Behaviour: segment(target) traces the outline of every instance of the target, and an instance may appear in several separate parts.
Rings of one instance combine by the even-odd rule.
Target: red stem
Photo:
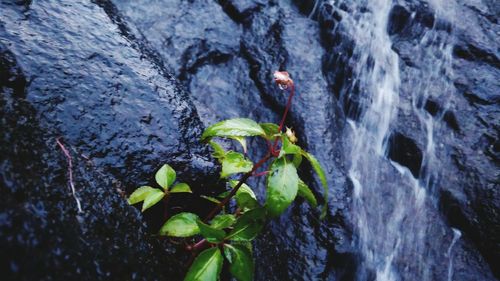
[[[264,172],[257,173],[256,172],[253,176],[257,177],[266,175],[270,172],[268,171],[262,171]]]
[[[210,212],[204,220],[205,224],[207,222],[215,216],[229,201],[236,193],[238,190],[247,179],[260,167],[268,160],[271,158],[271,154],[268,153],[268,154],[253,166],[252,170],[248,172],[242,176],[238,183],[224,199]]]
[[[204,221],[206,223],[216,215],[229,201],[236,193],[243,183],[245,183],[247,179],[253,175],[258,176],[264,175],[269,173],[269,171],[265,171],[260,173],[254,174],[256,170],[260,167],[273,156],[276,157],[279,155],[276,149],[279,138],[280,137],[276,137],[273,145],[268,141],[267,141],[269,148],[268,154],[260,160],[253,166],[252,170],[243,175],[240,179],[238,183],[224,199],[208,214]],[[292,104],[292,100],[295,92],[293,82],[289,86],[290,92],[284,113],[283,114],[279,127],[279,132],[281,132],[283,128],[286,118],[287,114],[290,109]],[[187,246],[186,249],[192,251],[197,251],[202,248],[210,244],[206,239],[203,239],[196,243],[197,244]]]
[[[187,248],[188,250],[192,250],[196,251],[200,249],[201,248],[202,248],[208,244],[208,241],[205,239],[203,239],[201,240],[195,244],[191,246],[190,244]]]
[[[294,89],[294,85],[293,82],[290,86],[290,92],[286,107],[282,118],[279,127],[279,132],[281,132],[283,128],[286,117],[288,112],[291,107],[292,101],[294,94],[295,90]],[[273,145],[272,150],[273,155],[277,153],[276,150],[276,149],[278,142],[279,137],[276,137]]]

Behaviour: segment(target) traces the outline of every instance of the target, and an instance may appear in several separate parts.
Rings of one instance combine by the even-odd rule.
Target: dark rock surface
[[[499,259],[500,204],[499,183],[498,125],[499,111],[498,107],[500,72],[498,61],[498,23],[493,15],[498,13],[500,6],[493,1],[481,1],[475,4],[456,4],[451,11],[455,14],[450,15],[442,11],[437,11],[420,1],[406,1],[400,5],[395,5],[392,9],[387,29],[393,42],[393,48],[400,58],[400,73],[402,82],[398,110],[398,120],[393,125],[393,136],[389,142],[388,156],[410,170],[414,176],[429,174],[430,166],[420,165],[427,141],[425,132],[416,113],[426,111],[432,116],[436,157],[440,162],[439,167],[442,172],[438,178],[431,178],[431,194],[439,198],[439,206],[450,226],[460,229],[464,235],[462,248],[457,255],[464,270],[456,270],[455,280],[468,280],[474,276],[482,276],[486,279],[492,278],[489,271],[493,271],[498,279],[499,273],[496,264]],[[323,37],[331,56],[326,62],[329,69],[325,75],[334,83],[333,91],[339,97],[347,116],[356,119],[361,110],[356,86],[348,83],[352,73],[349,62],[356,39],[347,37],[343,31],[341,10],[350,12],[349,7],[324,5],[320,11],[320,23],[323,27]],[[431,80],[431,88],[423,88],[415,77]],[[440,65],[434,58],[438,58],[448,63],[449,67]],[[425,49],[419,49],[419,45],[426,42],[437,45],[425,45]],[[335,71],[334,66],[343,65],[342,71]],[[425,76],[427,73],[437,73],[433,76]],[[426,98],[417,97],[425,92]],[[443,58],[448,53],[453,56]]]
[[[352,233],[351,183],[346,174],[351,138],[345,127],[347,119],[358,121],[370,100],[353,78],[353,52],[357,39],[349,35],[342,13],[352,13],[354,8],[346,2],[334,6],[325,1],[196,0],[192,1],[120,0],[64,4],[47,2],[0,1],[1,156],[0,182],[7,199],[0,204],[0,246],[9,254],[2,254],[0,269],[10,279],[109,279],[178,280],[184,271],[182,258],[169,243],[146,238],[160,223],[153,218],[163,211],[158,208],[145,217],[150,231],[135,209],[127,206],[118,190],[129,192],[136,186],[147,182],[160,164],[169,162],[200,192],[211,185],[202,181],[215,172],[207,151],[197,140],[203,126],[225,118],[248,117],[264,122],[278,122],[287,96],[270,82],[274,70],[283,69],[290,72],[297,86],[298,95],[286,123],[297,131],[299,142],[316,155],[327,171],[330,188],[329,214],[325,221],[317,221],[317,212],[304,203],[295,205],[269,228],[254,245],[257,265],[256,280],[337,280],[372,279],[375,273],[366,268],[355,244],[356,233]],[[463,233],[454,250],[454,280],[491,280],[500,275],[495,264],[500,258],[499,144],[498,136],[500,73],[498,16],[500,5],[491,0],[455,4],[454,11],[461,21],[421,1],[401,1],[391,9],[387,30],[400,63],[401,86],[397,120],[392,125],[387,158],[407,168],[418,181],[432,180],[429,192],[437,202],[430,202],[427,235],[441,238],[446,244],[429,250],[428,257],[436,259],[429,268],[431,279],[446,279],[448,271],[447,249],[454,237],[444,229],[457,228]],[[77,214],[75,201],[67,187],[66,160],[54,141],[60,136],[71,152],[75,163],[76,187],[84,212]],[[408,184],[387,161],[380,168],[390,183],[383,192]],[[426,157],[428,142],[422,120],[432,120],[437,162],[430,162]],[[410,253],[393,262],[409,277],[418,267]],[[318,196],[322,190],[308,169],[302,172]],[[431,72],[432,88],[416,84],[414,77],[420,77]],[[250,156],[256,160],[263,143],[250,141]],[[383,214],[392,208],[383,200],[373,209]],[[436,163],[444,168],[437,178],[427,177]],[[57,271],[52,277],[36,275],[47,270]],[[181,90],[168,71],[190,94]],[[448,65],[435,65],[436,56]],[[422,49],[425,40],[434,44]],[[182,206],[193,205],[188,197]]]
[[[188,182],[199,192],[216,173],[206,148],[197,141],[203,127],[188,96],[167,73],[161,62],[140,40],[136,40],[113,12],[109,3],[78,2],[61,4],[55,1],[16,4],[12,1],[2,1],[0,5],[0,120],[1,124],[0,153],[2,202],[0,206],[0,245],[2,250],[0,268],[2,280],[88,280],[92,279],[153,280],[180,279],[179,274],[186,261],[174,255],[175,245],[152,239],[138,211],[126,204],[124,194],[149,181],[158,167],[165,162],[171,163],[179,173],[180,179]],[[58,137],[72,155],[76,198],[81,202],[82,212],[78,212],[77,203],[68,186],[67,160],[55,141]],[[152,229],[156,227],[162,208],[158,207],[147,219]]]
[[[392,27],[398,26],[393,33],[394,48],[404,61],[401,65],[404,78],[402,88],[406,95],[411,96],[412,87],[411,76],[419,72],[414,69],[426,69],[425,60],[411,52],[415,41],[421,40],[425,30],[431,28],[435,30],[437,38],[444,44],[451,38],[452,57],[450,57],[451,73],[453,88],[442,88],[440,81],[435,81],[425,108],[439,124],[435,129],[434,134],[437,138],[437,157],[442,161],[443,173],[436,186],[441,197],[440,206],[450,225],[465,232],[466,239],[472,242],[489,264],[496,277],[500,278],[500,271],[496,265],[500,257],[500,175],[498,167],[500,163],[499,140],[500,63],[498,51],[500,47],[498,36],[500,29],[494,15],[500,11],[500,5],[494,1],[482,1],[477,3],[463,4],[457,5],[454,11],[455,19],[445,14],[440,15],[422,5],[394,6],[393,12],[407,15],[394,18]],[[418,136],[420,129],[408,123],[400,122],[396,128],[424,147],[425,140]],[[438,48],[430,45],[435,55],[439,55]],[[412,20],[408,16],[412,13],[416,14]]]

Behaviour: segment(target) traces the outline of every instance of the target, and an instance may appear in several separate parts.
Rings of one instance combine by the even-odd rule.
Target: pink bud
[[[288,87],[293,85],[293,81],[290,77],[287,71],[275,71],[274,74],[274,79],[277,84],[280,88],[281,89],[287,89]]]

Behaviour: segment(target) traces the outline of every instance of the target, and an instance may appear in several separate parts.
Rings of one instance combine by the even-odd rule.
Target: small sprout
[[[227,181],[232,188],[214,197],[202,195],[200,196],[216,205],[203,219],[194,213],[182,212],[170,217],[159,230],[159,235],[182,238],[194,237],[202,239],[185,247],[196,257],[188,271],[184,281],[218,281],[225,262],[233,278],[239,281],[250,281],[254,278],[255,266],[252,256],[251,241],[261,233],[268,220],[283,214],[298,196],[302,197],[315,209],[318,205],[318,201],[311,189],[300,179],[297,170],[304,159],[308,160],[319,179],[324,189],[323,193],[324,197],[321,218],[327,214],[328,190],[326,174],[316,158],[296,144],[298,140],[293,130],[287,127],[283,134],[287,113],[291,106],[295,90],[293,81],[287,71],[275,71],[274,80],[282,91],[288,89],[289,97],[280,124],[268,123],[258,123],[248,118],[238,118],[221,121],[207,128],[203,133],[201,139],[209,144],[213,151],[213,156],[222,165],[221,178]],[[166,163],[158,171],[155,176],[157,188],[150,186],[142,186],[132,193],[127,202],[132,205],[143,202],[142,212],[163,200],[166,206],[172,193],[193,193],[188,184],[176,182],[176,171]],[[247,140],[250,136],[263,138],[268,147],[264,157],[255,163],[247,157]],[[265,202],[260,202],[252,189],[245,183],[250,177],[267,175]],[[241,144],[244,154],[234,151],[227,151],[213,138],[222,138],[236,140]],[[277,150],[278,140],[281,140],[281,148]],[[266,166],[269,160],[274,160],[270,166]],[[231,180],[238,176],[240,180]],[[231,199],[235,203],[230,205]]]
[[[144,202],[142,207],[141,212],[143,212],[153,206],[159,202],[163,199],[167,199],[171,193],[192,193],[191,189],[188,184],[184,183],[179,183],[172,187],[172,185],[176,179],[176,173],[174,169],[167,164],[165,164],[156,172],[155,177],[157,184],[163,188],[163,190],[156,188],[148,186],[143,186],[135,190],[128,199],[128,203],[131,205],[141,202]]]
[[[131,205],[142,202],[144,202],[141,211],[143,212],[151,207],[160,201],[165,195],[165,194],[162,190],[148,186],[142,186],[133,192],[127,202]]]
[[[287,71],[277,71],[275,72],[274,73],[274,80],[280,88],[282,90],[284,90],[292,86],[293,86],[293,81],[290,77]]]
[[[298,140],[295,134],[295,133],[296,132],[291,129],[287,127],[286,128],[286,132],[285,132],[287,136],[290,141],[290,142],[295,143],[298,141]]]

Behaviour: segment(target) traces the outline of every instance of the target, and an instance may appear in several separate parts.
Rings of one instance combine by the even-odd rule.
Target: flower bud
[[[283,90],[288,88],[288,87],[293,85],[293,81],[290,77],[287,71],[275,71],[274,74],[274,79],[278,86]]]
[[[287,126],[285,134],[286,134],[286,135],[290,141],[290,142],[295,143],[298,141],[297,137],[295,136],[295,132],[289,128]]]

